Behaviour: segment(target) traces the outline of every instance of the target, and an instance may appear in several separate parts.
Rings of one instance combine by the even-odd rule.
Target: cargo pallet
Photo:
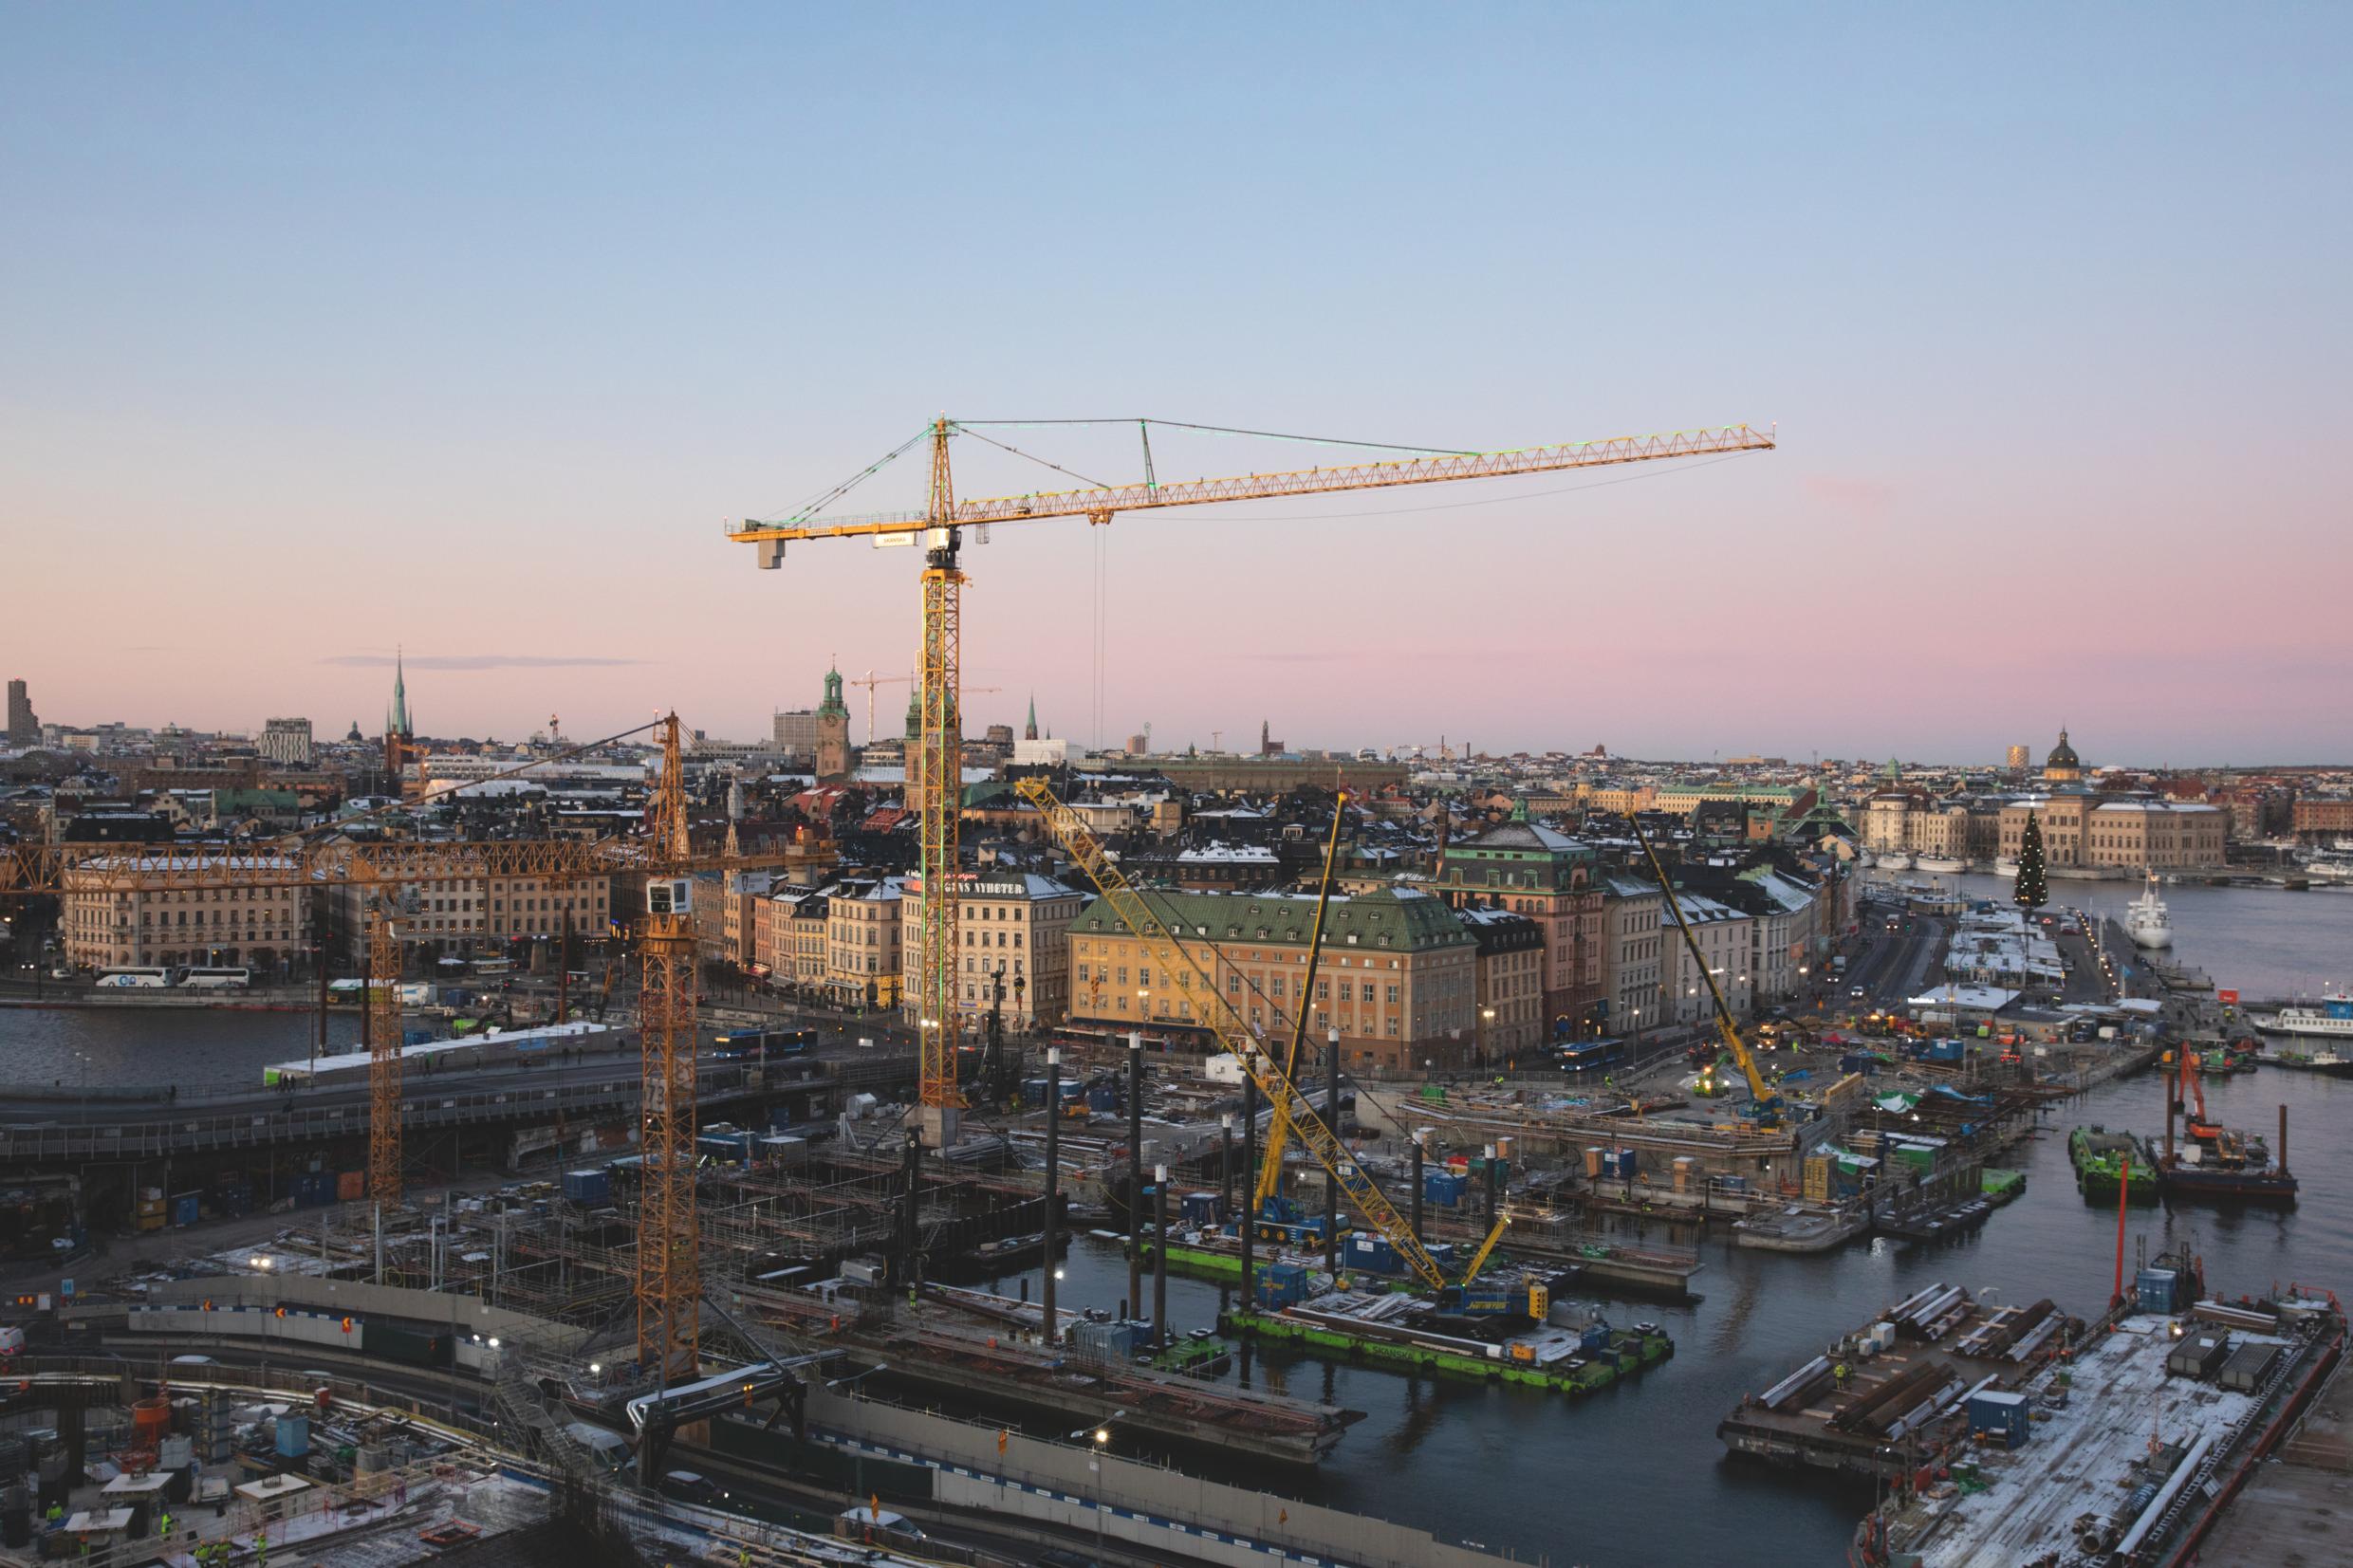
[[[1674,1355],[1673,1341],[1663,1333],[1615,1333],[1608,1351],[1593,1353],[1585,1367],[1578,1371],[1555,1370],[1502,1359],[1481,1358],[1421,1345],[1354,1335],[1269,1313],[1234,1310],[1221,1318],[1220,1330],[1269,1342],[1283,1342],[1321,1357],[1408,1373],[1425,1372],[1529,1387],[1572,1396],[1582,1396],[1664,1362]]]

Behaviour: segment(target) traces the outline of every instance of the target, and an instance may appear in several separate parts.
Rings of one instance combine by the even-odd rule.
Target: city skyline
[[[906,670],[917,639],[912,560],[846,544],[797,546],[781,573],[758,573],[721,523],[773,513],[856,470],[932,415],[1152,415],[1283,431],[1483,449],[1727,422],[1780,423],[1778,452],[1577,484],[1572,476],[1011,531],[970,554],[969,676],[1037,698],[1060,734],[1114,745],[1134,729],[1202,742],[1269,713],[1293,743],[1583,749],[1994,757],[2071,721],[2103,756],[2197,765],[2343,756],[2315,722],[2353,675],[2353,647],[2214,599],[2270,563],[2325,582],[2353,563],[2307,430],[2338,403],[2348,326],[2333,297],[2348,216],[2325,153],[2348,129],[2331,76],[2346,18],[2271,13],[2216,31],[2044,17],[2029,56],[2004,17],[1789,15],[1759,38],[1731,10],[1497,13],[1516,47],[1440,52],[1410,13],[1253,17],[1251,47],[1085,12],[1012,28],[718,8],[691,38],[628,12],[165,15],[84,8],[15,12],[1,79],[22,244],[0,266],[20,301],[5,462],[11,576],[59,590],[11,598],[10,661],[50,714],[239,728],[303,711],[327,735],[380,721],[380,665],[407,645],[429,730],[526,734],[553,709],[575,733],[610,733],[666,705],[713,734],[754,735],[824,668]],[[106,580],[116,637],[86,636],[94,546],[121,537],[142,568]],[[1246,444],[1204,442],[1163,462],[1164,475],[1288,465]],[[1094,80],[1115,64],[1137,87],[1118,99],[1000,92],[1005,79]],[[1103,722],[1093,724],[1096,545],[1107,551]],[[958,451],[981,491],[1040,482],[1010,458]],[[874,100],[857,65],[889,52],[903,104]],[[983,237],[925,254],[911,230]]]

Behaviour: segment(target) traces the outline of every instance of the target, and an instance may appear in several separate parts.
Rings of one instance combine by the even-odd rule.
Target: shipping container
[[[2280,1356],[2282,1347],[2273,1344],[2243,1343],[2225,1360],[2217,1380],[2223,1388],[2243,1392],[2252,1392],[2260,1386]]]
[[[2166,1359],[2167,1374],[2202,1379],[2214,1374],[2229,1356],[2231,1346],[2228,1334],[2220,1330],[2205,1330],[2186,1337],[2176,1343]]]
[[[184,1227],[197,1224],[201,1217],[201,1195],[195,1192],[176,1196],[171,1201],[172,1214],[172,1224],[176,1227]]]
[[[306,1458],[309,1451],[309,1421],[306,1415],[288,1413],[278,1416],[275,1423],[276,1434],[276,1452],[280,1457],[298,1460]]]
[[[2143,1267],[2137,1275],[2137,1298],[2140,1310],[2144,1313],[2163,1315],[2176,1311],[2180,1303],[2177,1271],[2169,1268]]]
[[[2027,1397],[2020,1393],[1996,1391],[1985,1391],[1970,1395],[1968,1402],[1968,1415],[1973,1438],[1992,1443],[2007,1449],[2024,1446],[2029,1434],[2029,1407]]]
[[[1448,1171],[1424,1171],[1424,1202],[1430,1206],[1445,1208],[1456,1207],[1461,1203],[1467,1184],[1463,1176]]]
[[[562,1177],[562,1186],[565,1198],[568,1201],[588,1208],[605,1207],[611,1203],[610,1173],[601,1169],[565,1171]]]
[[[338,1200],[347,1202],[358,1201],[366,1197],[366,1172],[359,1171],[340,1172],[336,1178],[335,1196]]]

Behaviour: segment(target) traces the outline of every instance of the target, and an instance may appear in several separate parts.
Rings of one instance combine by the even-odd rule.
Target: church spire
[[[405,698],[404,652],[397,644],[396,656],[396,680],[391,710],[387,723],[387,732],[406,737],[413,732]]]
[[[1040,739],[1035,703],[1034,691],[1029,697],[1027,725],[1024,739],[1034,741]]]

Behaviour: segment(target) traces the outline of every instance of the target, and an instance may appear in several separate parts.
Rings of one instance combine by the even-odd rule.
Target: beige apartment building
[[[201,966],[251,968],[256,981],[276,978],[282,960],[306,951],[311,942],[309,892],[294,887],[219,887],[168,890],[113,890],[96,886],[103,874],[92,868],[65,873],[62,901],[62,934],[69,961],[78,968],[93,970],[114,968]]]
[[[1608,1032],[1630,1037],[1665,1024],[1663,954],[1668,941],[1678,939],[1662,926],[1666,916],[1663,895],[1656,883],[1632,877],[1610,876],[1605,880],[1603,914],[1603,985],[1610,1007]]]
[[[445,958],[504,950],[518,940],[559,940],[568,918],[576,939],[602,936],[609,915],[609,878],[594,877],[562,880],[542,876],[442,879],[407,884],[399,891],[396,931],[405,953]],[[366,914],[378,895],[375,889],[342,884],[333,890],[334,939],[346,963],[364,963],[367,950]]]
[[[1330,901],[1312,998],[1304,994],[1306,959],[1316,899],[1306,895],[1146,892],[1142,895],[1193,959],[1168,972],[1100,898],[1089,903],[1071,928],[1074,1023],[1207,1032],[1213,1010],[1203,985],[1214,986],[1243,1026],[1275,1037],[1306,1006],[1313,1039],[1338,1028],[1343,1064],[1357,1069],[1399,1071],[1430,1061],[1443,1068],[1463,1065],[1473,1047],[1477,989],[1477,945],[1452,910],[1436,898],[1412,889],[1393,889]]]
[[[1018,872],[960,876],[957,883],[958,971],[954,983],[955,1008],[968,1029],[991,1008],[991,977],[1002,973],[1005,992],[1001,1005],[1006,1028],[1023,1032],[1062,1023],[1069,1014],[1071,973],[1069,932],[1089,896],[1048,876]],[[913,1007],[926,992],[919,944],[910,944],[906,949],[906,1004]],[[910,931],[919,930],[927,896],[920,877],[907,880],[904,917]]]
[[[2225,860],[2229,813],[2214,805],[2140,797],[2115,798],[2082,792],[2021,798],[2001,811],[2000,855],[2015,859],[2029,811],[2037,817],[2044,836],[2046,866],[2162,870],[2220,866]]]
[[[831,892],[827,899],[827,956],[824,988],[837,1005],[896,1005],[900,995],[904,878],[893,876],[876,883],[847,884]]]
[[[1467,905],[1454,912],[1473,938],[1477,949],[1477,978],[1472,1058],[1474,1064],[1515,1061],[1524,1056],[1533,1059],[1546,1039],[1543,973],[1544,929],[1534,920],[1513,913],[1483,905]]]

